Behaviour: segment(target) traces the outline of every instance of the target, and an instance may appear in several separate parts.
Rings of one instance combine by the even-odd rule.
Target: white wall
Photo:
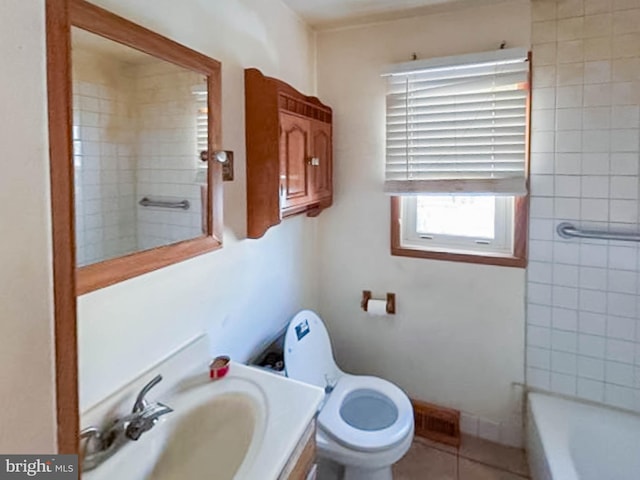
[[[52,327],[53,323],[49,185],[46,123],[44,1],[7,0],[0,3],[0,53],[4,66],[0,74],[0,103],[2,110],[0,117],[0,312],[0,442],[0,451],[4,453],[47,453],[55,450],[54,378]]]
[[[98,4],[223,62],[223,146],[236,152],[236,181],[225,185],[225,249],[212,253],[79,298],[79,321],[81,402],[84,408],[104,396],[204,329],[210,333],[213,341],[212,352],[227,352],[242,360],[267,335],[282,325],[298,308],[315,305],[315,274],[310,265],[314,258],[316,221],[301,217],[286,221],[259,241],[243,241],[246,226],[243,68],[256,66],[306,92],[315,91],[313,33],[283,3],[258,0],[240,0],[232,2],[191,1],[144,1],[104,0]],[[0,102],[4,114],[0,120],[0,155],[3,163],[0,178],[0,222],[2,226],[0,282],[0,359],[3,364],[0,385],[0,452],[50,452],[55,450],[55,432],[50,212],[48,166],[44,16],[44,1],[0,1],[0,56],[8,67],[0,73]]]
[[[523,382],[525,270],[519,269],[392,257],[389,244],[389,198],[383,194],[385,83],[379,76],[385,65],[408,61],[414,51],[420,59],[496,49],[504,39],[513,47],[530,45],[530,11],[528,1],[511,3],[406,19],[355,28],[318,32],[318,92],[321,99],[334,107],[335,185],[335,205],[320,217],[320,312],[328,324],[338,361],[346,370],[383,376],[398,384],[414,398],[460,409],[468,413],[463,426],[466,430],[509,443],[518,443],[519,405],[519,388],[512,388],[512,382]],[[398,313],[390,318],[365,317],[359,305],[362,290],[373,290],[374,296],[390,292],[397,293]],[[477,430],[477,417],[482,418],[481,431]]]
[[[560,221],[569,221],[582,228],[637,232],[640,227],[638,200],[640,196],[640,1],[612,2],[561,2],[542,0],[533,4],[534,78],[532,156],[532,214],[528,289],[527,382],[530,386],[640,411],[640,250],[637,244],[596,240],[562,240],[553,230]]]
[[[244,109],[243,68],[251,66],[258,67],[266,74],[280,78],[305,92],[314,92],[314,35],[303,22],[281,3],[252,0],[225,2],[195,0],[176,2],[169,0],[155,1],[151,9],[148,1],[103,0],[95,3],[221,61],[223,92],[222,124],[224,149],[235,150],[236,171],[234,183],[225,183],[225,245],[222,250],[181,263],[84,296],[79,299],[80,401],[83,410],[134,377],[199,332],[207,331],[213,340],[212,353],[229,353],[236,359],[244,360],[264,338],[279,329],[299,308],[316,306],[315,272],[312,267],[316,245],[316,221],[302,217],[287,220],[258,241],[244,240],[246,226]]]

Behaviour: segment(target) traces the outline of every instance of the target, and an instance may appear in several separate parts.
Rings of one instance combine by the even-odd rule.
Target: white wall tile
[[[555,195],[559,197],[572,197],[579,198],[581,193],[581,179],[579,176],[559,175],[555,175]]]
[[[535,58],[535,62],[537,66],[553,65],[555,66],[557,58],[557,47],[555,42],[533,45],[532,52],[533,58]],[[533,100],[535,106],[536,98],[539,94],[537,90]]]
[[[578,375],[583,378],[600,381],[604,381],[605,377],[605,361],[602,359],[579,355],[577,363]]]
[[[528,367],[526,373],[526,380],[528,385],[532,387],[547,390],[551,390],[551,384],[550,371],[531,367]]]
[[[577,385],[577,377],[574,375],[562,374],[564,373],[551,372],[551,391],[565,395],[576,395]]]
[[[474,436],[478,436],[478,417],[468,414],[464,412],[461,412],[460,419],[460,430],[464,433]]]
[[[609,269],[626,270],[635,271],[637,268],[638,253],[637,248],[624,246],[611,246],[609,250]],[[613,278],[618,272],[612,270],[609,278]],[[634,289],[633,293],[635,293]]]
[[[612,41],[611,37],[598,37],[596,38],[588,38],[584,40],[585,54],[584,58],[586,61],[607,60],[611,59],[612,51]]]
[[[624,363],[633,364],[635,355],[635,346],[634,342],[612,339],[606,339],[606,348],[605,357],[607,360]]]
[[[607,309],[607,293],[595,290],[591,290],[581,289],[579,297],[579,307],[581,311],[596,313],[606,313]]]
[[[613,153],[611,156],[611,173],[614,175],[632,175],[637,176],[638,174],[639,163],[636,155],[629,153]]]
[[[573,17],[562,19],[555,22],[546,22],[553,24],[553,27],[558,27],[553,29],[558,42],[562,42],[576,40],[581,40],[584,36],[584,17],[580,16],[579,17],[573,16]],[[550,31],[552,27],[548,27]]]
[[[605,13],[609,12],[613,10],[612,5],[614,0],[585,0],[584,5],[584,9],[585,15],[588,15],[601,13]]]
[[[557,7],[555,1],[538,1],[532,3],[532,17],[533,21],[555,20]]]
[[[559,175],[578,175],[581,173],[581,169],[582,155],[579,153],[556,153],[555,158],[555,173]]]
[[[498,442],[500,439],[500,424],[492,421],[480,418],[478,422],[478,436],[486,440],[494,442]]]
[[[553,21],[547,21],[533,22],[532,29],[532,40],[533,44],[541,44],[551,42],[555,42],[557,39],[557,23],[554,19]]]
[[[628,409],[636,409],[635,394],[634,389],[612,384],[605,384],[605,402],[617,407]]]
[[[583,228],[637,232],[640,227],[638,200],[640,196],[640,3],[636,0],[558,0],[533,3],[534,101],[533,131],[544,133],[532,139],[531,265],[528,276],[527,382],[533,386],[640,411],[640,260],[638,245],[596,240],[563,240],[553,233],[559,221],[570,221]]]
[[[578,314],[577,310],[558,307],[554,307],[552,310],[552,324],[554,329],[560,330],[573,331],[577,331],[578,327]]]
[[[574,353],[578,352],[578,337],[576,333],[567,331],[557,330],[553,329],[551,332],[551,349],[555,351],[563,352],[568,353]]]
[[[607,337],[625,340],[633,339],[635,334],[636,324],[636,320],[631,318],[621,317],[609,316],[607,320]]]
[[[582,108],[577,108],[561,108],[557,110],[556,119],[556,128],[559,130],[581,130],[583,125],[582,120]]]
[[[527,309],[527,314],[528,324],[537,326],[550,327],[551,325],[551,307],[549,306],[529,303]]]
[[[578,354],[601,359],[605,357],[606,347],[606,339],[600,336],[580,334],[578,336]]]
[[[537,368],[546,370],[550,370],[551,366],[551,351],[546,349],[531,346],[527,348],[527,361],[529,366]]]
[[[578,378],[577,383],[577,396],[584,399],[596,402],[604,402],[604,390],[605,386],[604,382],[589,379],[585,378]]]
[[[608,154],[596,153],[598,154],[588,153],[584,153],[582,156],[581,173],[584,175],[607,175],[610,171],[610,159]]]
[[[529,325],[527,329],[527,345],[540,348],[551,349],[551,331],[549,328],[545,328],[531,325]]]
[[[608,275],[608,281],[607,283],[609,292],[624,293],[634,295],[636,294],[638,286],[638,275],[636,271],[622,270],[609,270]]]
[[[553,266],[553,273],[552,280],[555,285],[565,286],[570,287],[574,287],[579,284],[579,268],[574,265],[570,265],[555,263]]]
[[[638,179],[630,176],[612,176],[610,179],[610,194],[612,199],[627,199],[637,201],[638,197]]]
[[[608,176],[601,176],[595,175],[593,176],[583,176],[581,179],[581,190],[583,197],[594,198],[609,198],[609,186],[610,180]]]

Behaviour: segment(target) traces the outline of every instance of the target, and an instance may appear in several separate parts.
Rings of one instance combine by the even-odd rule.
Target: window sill
[[[457,262],[491,265],[521,268],[526,268],[527,264],[527,259],[513,256],[495,256],[475,254],[444,252],[392,246],[391,251],[391,256],[397,256]]]

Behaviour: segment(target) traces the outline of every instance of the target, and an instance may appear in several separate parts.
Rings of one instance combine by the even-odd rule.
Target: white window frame
[[[494,197],[496,202],[494,225],[496,235],[494,239],[466,236],[437,234],[417,231],[417,196],[412,196],[401,197],[400,228],[400,243],[402,248],[435,252],[504,257],[514,255],[514,235],[515,201],[514,197],[508,197],[498,196]]]

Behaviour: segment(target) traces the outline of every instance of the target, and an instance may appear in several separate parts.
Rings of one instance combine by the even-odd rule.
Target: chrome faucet
[[[160,417],[174,411],[171,408],[161,403],[149,403],[145,398],[148,392],[162,380],[162,376],[158,375],[144,386],[137,396],[131,414],[115,420],[104,431],[96,427],[89,427],[82,430],[80,437],[84,441],[83,454],[83,471],[88,471],[95,468],[108,459],[130,440],[137,441],[142,434],[150,430],[156,423]]]

